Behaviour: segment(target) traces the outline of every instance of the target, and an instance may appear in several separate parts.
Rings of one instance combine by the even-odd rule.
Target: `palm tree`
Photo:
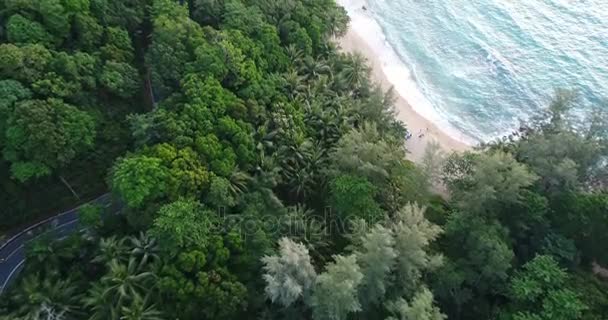
[[[102,238],[100,241],[99,248],[100,252],[93,260],[93,262],[107,264],[113,261],[121,262],[125,262],[127,259],[129,254],[127,246],[125,244],[125,239],[119,239],[115,236],[107,238]]]
[[[285,83],[285,88],[287,92],[288,97],[293,101],[298,94],[298,93],[303,91],[306,87],[304,83],[305,81],[305,77],[299,75],[296,71],[292,69],[282,76],[282,78]]]
[[[300,69],[300,72],[306,75],[308,79],[315,79],[322,75],[327,75],[331,73],[331,69],[325,60],[320,57],[314,58],[307,56],[303,61],[302,65]]]
[[[90,308],[91,311],[89,320],[95,320],[118,319],[118,311],[114,307],[108,300],[109,300],[106,296],[104,286],[100,283],[95,283],[88,291],[82,301],[85,306]]]
[[[304,56],[303,52],[294,44],[291,44],[285,48],[285,51],[289,59],[295,66],[299,66],[301,63]]]
[[[340,37],[344,35],[347,31],[348,25],[349,20],[348,15],[343,14],[339,14],[339,12],[335,12],[331,14],[328,20],[329,24],[329,32],[332,37]]]
[[[287,208],[288,214],[281,219],[281,230],[282,234],[287,235],[291,240],[305,244],[310,251],[315,260],[319,262],[324,261],[323,251],[329,249],[328,232],[325,227],[325,223],[321,223],[315,215],[314,210],[308,208],[304,205],[299,204]]]
[[[365,57],[363,57],[360,53],[348,54],[348,61],[340,73],[340,77],[344,79],[346,83],[350,88],[353,93],[356,93],[363,84],[368,79],[370,70],[369,66],[367,66]]]
[[[141,298],[140,296],[136,296],[130,305],[122,307],[122,316],[119,318],[122,320],[163,320],[162,313],[155,308],[157,307],[153,304],[149,304],[148,300],[149,296],[145,298]]]
[[[143,269],[149,262],[155,262],[159,260],[158,254],[160,250],[156,239],[141,231],[138,237],[129,237],[128,240],[133,248],[131,251],[131,256],[139,260],[139,269]]]
[[[109,270],[107,274],[100,279],[104,287],[104,291],[103,296],[106,297],[116,310],[120,310],[125,303],[134,299],[138,294],[147,293],[150,288],[150,282],[155,276],[153,272],[140,270],[138,264],[132,257],[127,264],[122,264],[115,260],[110,261],[109,265]]]
[[[235,168],[232,173],[228,180],[229,180],[229,187],[231,195],[235,197],[235,198],[244,193],[248,190],[248,184],[251,180],[251,176],[245,172]]]
[[[60,280],[55,278],[55,276],[50,276],[43,279],[38,274],[26,276],[21,283],[15,292],[10,298],[17,308],[10,314],[10,319],[19,319],[32,320],[45,319],[54,316],[62,315],[66,317],[71,317],[79,313],[79,309],[78,305],[79,297],[76,287],[72,279]]]

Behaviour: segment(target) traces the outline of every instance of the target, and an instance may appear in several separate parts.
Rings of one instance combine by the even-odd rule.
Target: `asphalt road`
[[[25,263],[25,251],[24,246],[26,242],[49,230],[54,230],[57,238],[62,238],[78,230],[79,208],[75,208],[52,217],[28,227],[10,238],[0,246],[0,293],[1,295],[16,277],[22,269]],[[105,208],[111,207],[112,201],[110,194],[105,194],[90,202],[93,204],[98,204]]]

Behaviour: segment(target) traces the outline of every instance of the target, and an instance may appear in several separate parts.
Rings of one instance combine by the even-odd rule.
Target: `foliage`
[[[279,241],[280,251],[280,256],[266,256],[262,259],[264,264],[266,286],[265,291],[269,299],[274,303],[278,303],[286,307],[288,307],[301,298],[307,299],[310,294],[310,290],[315,281],[316,273],[311,263],[308,251],[302,244],[295,243],[287,238],[283,238]]]
[[[340,176],[333,180],[330,187],[331,191],[331,198],[330,200],[331,208],[336,211],[338,218],[344,222],[348,222],[350,218],[355,220],[360,219],[373,223],[380,220],[382,216],[382,211],[374,199],[376,192],[376,188],[364,178],[360,178],[351,176]]]
[[[165,188],[164,180],[168,173],[166,168],[162,167],[160,159],[141,155],[139,156],[133,156],[122,159],[118,161],[113,169],[112,180],[113,189],[123,198],[128,206],[133,207],[138,207],[144,204],[145,200],[153,199],[161,195]]]
[[[587,307],[584,305],[575,292],[564,288],[565,283],[568,277],[566,272],[560,268],[555,260],[550,256],[544,256],[540,255],[524,265],[522,270],[515,274],[510,283],[510,296],[513,302],[510,307],[511,319],[524,319],[528,318],[549,319],[582,319],[582,313]],[[509,319],[509,314],[504,318]]]
[[[318,320],[330,319],[341,320],[345,320],[350,313],[361,311],[361,306],[357,298],[357,288],[362,280],[363,276],[356,262],[356,256],[351,255],[347,257],[336,256],[334,262],[327,266],[327,270],[319,275],[316,280],[313,296],[310,303],[313,311],[313,319]]]
[[[95,136],[95,123],[93,118],[85,112],[80,110],[57,99],[50,99],[46,100],[27,100],[16,105],[12,114],[8,119],[7,124],[4,153],[4,158],[12,163],[11,170],[15,178],[23,181],[51,174],[52,170],[62,167],[93,145]]]
[[[569,109],[577,102],[574,95],[560,91],[553,103],[516,134],[468,152],[448,155],[432,144],[420,164],[411,162],[402,141],[408,130],[396,117],[394,90],[385,90],[371,78],[371,69],[361,54],[340,52],[334,40],[348,29],[348,15],[334,0],[5,0],[0,6],[0,145],[4,161],[0,161],[0,201],[6,209],[1,218],[3,227],[78,205],[75,199],[90,199],[111,189],[117,200],[106,215],[94,206],[80,207],[81,231],[62,239],[64,230],[46,233],[26,245],[26,266],[0,303],[1,317],[12,319],[356,319],[606,319],[606,285],[588,269],[606,265],[606,162],[608,118],[599,108],[594,117],[577,126],[569,121]]]

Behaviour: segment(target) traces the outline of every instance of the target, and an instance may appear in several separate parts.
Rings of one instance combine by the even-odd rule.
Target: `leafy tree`
[[[334,150],[329,156],[331,165],[330,173],[334,175],[340,173],[349,173],[353,175],[365,177],[378,188],[385,191],[379,194],[388,210],[398,210],[408,202],[423,199],[426,193],[426,183],[423,176],[410,164],[405,159],[406,153],[401,142],[394,141],[389,137],[383,137],[375,124],[368,124],[357,130],[353,130],[342,137]]]
[[[30,98],[32,94],[30,90],[23,86],[20,82],[13,80],[2,80],[0,83],[0,133],[4,133],[6,129],[6,122],[9,116],[13,113],[15,105],[22,100],[26,100]],[[0,146],[4,140],[4,135],[2,135]]]
[[[568,276],[566,272],[560,268],[556,261],[550,256],[539,255],[524,265],[522,269],[515,274],[510,283],[510,296],[512,301],[507,311],[500,314],[506,319],[582,319],[582,312],[587,308],[579,298],[576,293],[564,287]]]
[[[75,15],[74,20],[74,28],[77,32],[76,36],[76,40],[78,47],[84,50],[89,52],[94,51],[98,48],[102,40],[104,29],[94,17],[87,13],[81,13]]]
[[[214,176],[211,180],[208,194],[207,194],[205,203],[219,209],[220,208],[228,208],[233,206],[237,203],[233,192],[231,186],[230,181],[226,178]]]
[[[313,312],[313,319],[318,320],[340,320],[347,319],[349,314],[357,312],[361,310],[361,305],[357,298],[357,290],[363,278],[363,276],[357,264],[355,255],[351,255],[346,257],[340,256],[335,256],[335,261],[327,266],[326,271],[317,277],[310,305]]]
[[[369,222],[373,223],[379,221],[382,217],[382,211],[374,199],[376,192],[375,187],[364,178],[349,176],[340,176],[332,181],[330,188],[331,190],[331,201],[330,199],[331,208],[336,211],[337,215],[343,222],[347,222],[347,219],[364,219]]]
[[[33,178],[50,175],[54,169],[63,167],[80,154],[93,146],[95,135],[95,123],[92,117],[85,112],[80,110],[57,99],[49,99],[47,100],[27,100],[16,105],[12,115],[8,118],[4,154],[5,159],[12,163],[11,170],[14,177],[23,182]]]
[[[6,27],[7,37],[10,42],[20,44],[40,44],[47,45],[53,40],[51,36],[40,23],[31,20],[19,14],[16,14],[11,16],[7,22]]]
[[[488,316],[492,308],[491,301],[486,298],[504,291],[513,259],[514,254],[507,240],[507,230],[496,221],[488,220],[473,214],[467,214],[456,212],[451,214],[446,225],[444,238],[440,242],[445,251],[448,258],[446,264],[435,272],[435,291],[445,308],[450,316],[465,318],[483,318]]]
[[[209,185],[210,175],[204,163],[202,163],[197,154],[191,148],[178,149],[168,144],[159,144],[150,149],[148,153],[153,156],[162,160],[162,164],[167,170],[165,195],[174,201],[182,197],[194,197],[199,196],[208,189]]]
[[[105,44],[100,48],[104,59],[108,61],[113,61],[116,63],[127,63],[133,60],[134,56],[133,51],[134,53],[132,42],[127,30],[119,27],[109,27],[105,29]]]
[[[370,305],[378,305],[383,302],[387,289],[387,284],[389,284],[390,274],[396,262],[397,257],[397,253],[395,249],[395,240],[392,231],[380,225],[376,225],[373,229],[362,237],[360,241],[361,250],[356,252],[357,256],[357,260],[360,266],[363,277],[359,291],[359,295],[362,306],[365,310]]]
[[[406,293],[411,293],[418,286],[424,272],[433,270],[441,265],[442,261],[442,256],[427,252],[430,244],[439,237],[443,230],[438,226],[433,224],[426,219],[424,215],[426,208],[418,206],[417,204],[409,204],[394,214],[390,225],[395,238],[395,250],[397,254],[395,269],[401,292]]]
[[[242,252],[242,243],[239,236],[232,233],[223,236],[216,227],[220,226],[213,212],[204,209],[200,203],[189,200],[181,200],[162,207],[159,212],[150,233],[157,238],[164,249],[161,257],[163,266],[160,272],[159,287],[166,305],[167,312],[184,319],[198,319],[202,315],[207,318],[220,319],[228,319],[241,312],[245,305],[246,288],[226,267],[232,255]]]
[[[125,1],[115,0],[90,0],[91,12],[101,21],[103,25],[119,26],[124,28],[131,32],[135,32],[141,24],[143,22],[146,10],[145,5],[147,2],[140,0],[129,0]]]
[[[162,160],[157,158],[140,155],[132,155],[117,161],[112,171],[112,188],[126,203],[129,207],[140,207],[150,200],[160,197],[167,188],[166,181],[168,170],[162,164]]]
[[[278,303],[285,307],[289,307],[302,297],[306,302],[310,295],[310,291],[315,281],[317,275],[312,265],[308,250],[304,245],[296,243],[287,238],[282,238],[279,242],[279,256],[266,256],[263,258],[265,274],[264,279],[266,283],[265,292],[269,299],[274,303]]]
[[[78,1],[70,1],[48,0],[41,0],[38,6],[38,11],[41,16],[45,26],[49,32],[55,36],[57,42],[60,43],[68,34],[70,30],[70,23],[71,21],[68,9],[76,11],[85,6],[78,8],[79,4]]]
[[[101,216],[103,209],[101,206],[92,204],[85,204],[79,208],[79,222],[83,224],[83,225],[87,227],[94,228],[100,227],[102,223]]]
[[[577,246],[582,252],[587,261],[597,261],[602,264],[608,263],[608,256],[605,245],[607,244],[605,229],[608,224],[608,196],[604,193],[571,193],[564,195],[554,202],[555,213],[551,217],[558,230],[571,239],[575,240]]]
[[[133,96],[136,94],[139,87],[139,75],[136,69],[127,63],[121,63],[110,61],[103,68],[100,77],[100,83],[112,93],[124,98],[128,98]]]
[[[425,288],[424,288],[415,295],[409,304],[405,299],[401,298],[388,304],[388,309],[395,315],[386,319],[388,320],[404,320],[417,319],[442,320],[447,318],[435,305],[434,307],[433,295],[431,291]]]
[[[522,197],[522,190],[530,186],[537,180],[537,176],[530,172],[526,166],[517,162],[512,155],[501,152],[491,152],[487,154],[475,155],[470,154],[458,155],[451,155],[446,164],[444,179],[455,199],[463,208],[478,212],[490,209],[498,203],[518,203]]]
[[[203,213],[209,214],[209,212],[203,212],[200,203],[189,200],[180,200],[164,206],[159,210],[158,215],[151,230],[152,234],[160,240],[162,244],[172,247],[183,247],[192,244],[202,244],[206,237],[210,227],[212,227],[208,217],[206,217]]]

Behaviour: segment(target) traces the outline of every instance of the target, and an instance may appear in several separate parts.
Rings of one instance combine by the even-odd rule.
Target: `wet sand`
[[[436,141],[445,152],[460,151],[470,150],[472,146],[458,140],[441,130],[438,126],[415,111],[404,97],[400,96],[395,90],[395,109],[397,112],[397,118],[405,123],[407,128],[412,134],[412,138],[405,142],[406,147],[409,152],[408,158],[415,162],[420,161],[428,144],[432,141]],[[364,56],[372,68],[372,78],[381,85],[384,90],[390,89],[394,85],[389,82],[387,76],[383,73],[382,63],[374,52],[362,38],[351,28],[350,28],[346,35],[338,40],[338,43],[342,49],[347,52],[358,52]],[[425,136],[419,137],[420,133]]]

